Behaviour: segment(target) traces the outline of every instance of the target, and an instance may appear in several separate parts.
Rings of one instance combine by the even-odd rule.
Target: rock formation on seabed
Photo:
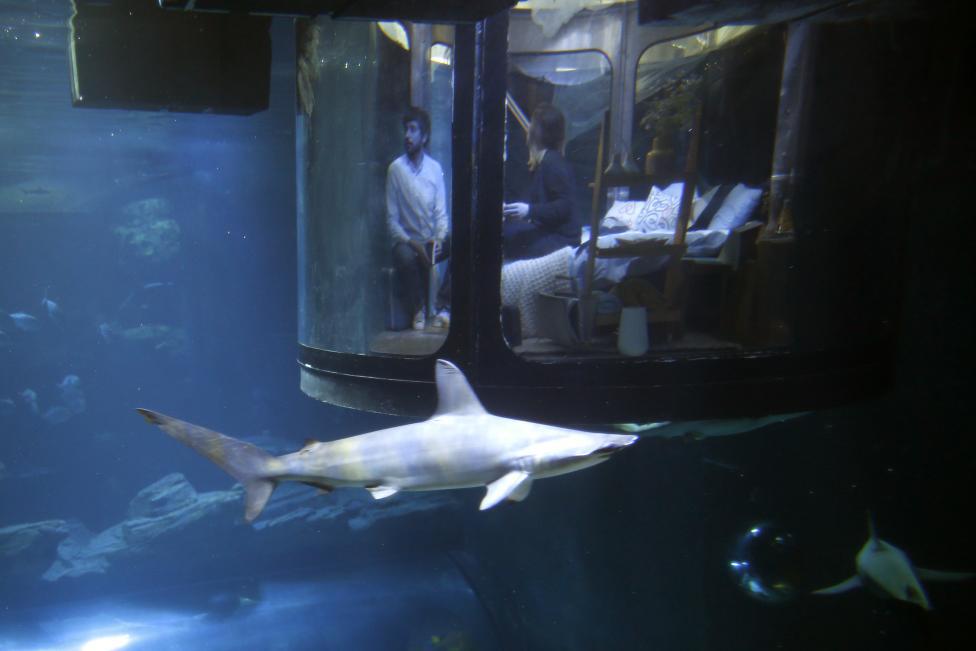
[[[360,533],[383,521],[393,521],[401,516],[440,515],[459,506],[458,498],[448,493],[415,493],[378,501],[352,490],[341,490],[324,497],[306,487],[286,483],[276,492],[263,517],[251,526],[243,523],[243,491],[239,485],[224,491],[197,492],[181,473],[172,473],[141,490],[131,501],[124,520],[96,534],[75,520],[50,520],[0,528],[0,576],[33,571],[49,582],[95,574],[107,574],[115,568],[131,567],[146,563],[180,562],[191,549],[206,555],[221,555],[225,561],[236,556],[245,564],[248,554],[272,550],[279,555],[303,552],[312,543],[320,548],[354,546]]]

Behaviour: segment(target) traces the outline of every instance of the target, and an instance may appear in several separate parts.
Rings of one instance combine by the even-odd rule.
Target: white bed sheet
[[[669,259],[669,254],[662,253],[637,257],[613,258],[597,258],[594,270],[593,289],[606,289],[619,282],[628,275],[643,275],[655,272],[663,267]],[[686,236],[687,255],[698,257],[715,257],[729,236],[729,230],[707,230],[687,231]],[[597,241],[598,248],[609,249],[617,247],[621,242],[630,243],[648,241],[673,242],[673,231],[626,231],[625,232],[600,236]],[[572,264],[571,274],[576,278],[578,286],[582,288],[587,256],[586,247],[580,247],[575,253]]]
[[[531,337],[540,335],[538,296],[540,292],[551,293],[571,289],[556,277],[564,274],[574,278],[577,292],[583,287],[587,256],[586,246],[566,247],[543,257],[506,263],[502,270],[502,305],[518,307],[523,337]],[[625,276],[648,274],[660,269],[668,262],[669,254],[657,254],[648,256],[617,258],[596,258],[593,289],[605,290],[620,282]],[[699,230],[686,233],[687,255],[706,257],[716,255],[730,235],[728,230]],[[673,231],[626,231],[626,232],[601,236],[598,240],[599,248],[614,248],[620,243],[657,240],[666,243],[673,240]]]

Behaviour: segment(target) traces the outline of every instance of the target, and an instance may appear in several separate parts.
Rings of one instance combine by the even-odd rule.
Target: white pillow
[[[759,203],[762,191],[760,188],[751,188],[740,183],[733,188],[713,217],[709,226],[709,230],[731,230],[743,225],[748,219]]]
[[[667,193],[654,186],[634,225],[635,229],[645,232],[667,230],[673,231],[677,218],[680,202],[680,194],[677,196]]]
[[[617,200],[613,204],[604,217],[603,225],[607,227],[612,227],[623,226],[630,230],[634,230],[637,219],[641,212],[645,203],[644,201],[627,201]]]
[[[680,199],[683,191],[684,183],[682,182],[675,182],[665,188],[661,190],[662,193],[674,196]]]

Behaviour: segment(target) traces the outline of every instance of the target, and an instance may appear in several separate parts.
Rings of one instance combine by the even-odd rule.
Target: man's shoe
[[[432,327],[442,329],[448,329],[450,324],[450,313],[447,309],[443,309],[438,312],[433,321]]]
[[[415,330],[424,330],[426,326],[426,320],[424,310],[419,310],[415,315],[412,322],[412,328]]]

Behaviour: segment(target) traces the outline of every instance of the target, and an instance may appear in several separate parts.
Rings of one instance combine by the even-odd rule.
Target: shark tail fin
[[[247,522],[251,522],[259,516],[278,483],[272,470],[274,457],[258,447],[211,430],[145,409],[140,408],[135,410],[150,423],[158,426],[168,434],[209,459],[228,473],[244,486],[246,493],[245,518]]]

